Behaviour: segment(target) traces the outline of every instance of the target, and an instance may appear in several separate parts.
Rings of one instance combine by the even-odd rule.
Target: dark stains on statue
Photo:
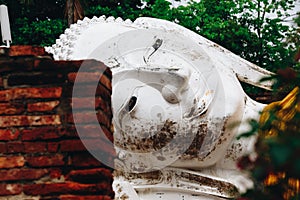
[[[180,157],[181,160],[187,160],[196,159],[200,161],[202,161],[209,157],[211,153],[215,151],[218,148],[216,147],[221,145],[228,139],[225,135],[225,130],[226,122],[228,121],[227,117],[223,117],[225,118],[220,118],[214,122],[209,122],[212,123],[210,127],[216,127],[216,129],[212,130],[208,127],[208,122],[203,124],[198,125],[198,129],[195,137],[189,148],[184,153],[183,151]]]
[[[163,176],[162,172],[160,171],[155,171],[144,173],[130,173],[118,170],[115,170],[113,174],[115,178],[116,177],[122,177],[120,176],[126,177],[126,179],[130,181],[140,185],[142,184],[146,185],[151,184],[157,184],[162,182]],[[143,180],[142,182],[138,182],[139,180]]]
[[[229,139],[225,131],[226,122],[229,120],[225,117],[223,118],[215,119],[214,122],[203,121],[199,124],[190,124],[186,123],[187,126],[183,128],[175,122],[167,119],[163,125],[150,126],[150,130],[138,129],[134,129],[129,126],[124,131],[120,131],[119,135],[115,136],[115,145],[122,149],[140,153],[149,153],[160,150],[161,154],[156,156],[159,161],[166,161],[165,153],[174,152],[174,156],[182,160],[189,160],[196,159],[201,162],[208,158],[212,152],[213,152],[227,140]]]
[[[177,132],[176,130],[177,128],[176,123],[170,120],[166,120],[163,126],[157,130],[155,135],[152,135],[148,137],[147,138],[145,132],[148,132],[142,130],[144,136],[145,135],[146,136],[141,139],[137,137],[138,136],[133,137],[121,131],[121,133],[123,137],[122,138],[118,140],[117,138],[115,141],[115,145],[127,150],[144,153],[146,152],[150,152],[154,150],[159,150],[165,146],[166,144],[170,143],[172,139],[173,139]],[[132,130],[126,130],[126,132],[130,132]]]
[[[218,180],[198,174],[191,173],[182,171],[175,171],[171,169],[167,169],[169,170],[165,170],[159,171],[160,170],[144,173],[129,173],[121,171],[114,171],[114,177],[123,177],[127,180],[136,185],[145,185],[166,184],[171,183],[171,187],[176,188],[184,188],[196,191],[202,188],[217,188],[218,192],[229,198],[231,198],[239,196],[239,193],[237,189],[232,183],[226,182],[222,180]]]
[[[218,189],[220,193],[225,194],[228,196],[234,197],[239,195],[239,193],[236,187],[232,184],[228,182],[216,180],[217,179],[212,179],[208,177],[201,176],[194,174],[183,172],[182,172],[179,174],[178,175],[180,179],[189,183],[199,184],[202,185]]]
[[[195,137],[191,144],[185,153],[187,155],[197,155],[202,146],[204,139],[204,137],[207,135],[205,134],[207,131],[207,124],[200,124]]]

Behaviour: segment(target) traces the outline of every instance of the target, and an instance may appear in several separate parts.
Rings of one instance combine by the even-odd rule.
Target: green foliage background
[[[120,17],[133,20],[142,16],[149,16],[164,19],[178,23],[221,45],[244,58],[263,67],[275,72],[279,67],[286,66],[294,66],[293,57],[300,42],[296,38],[300,37],[299,31],[281,23],[288,15],[286,11],[293,8],[294,0],[258,0],[254,1],[250,0],[202,0],[198,2],[191,1],[187,6],[180,6],[176,8],[172,8],[167,0],[145,0],[142,2],[139,0],[123,0],[119,1],[115,0],[80,0],[83,6],[87,17],[100,16],[102,15]],[[67,28],[67,24],[65,16],[65,0],[0,0],[0,4],[4,4],[8,5],[12,28],[13,44],[26,44],[48,46],[54,44],[59,35]],[[271,13],[274,17],[272,18],[268,17]]]

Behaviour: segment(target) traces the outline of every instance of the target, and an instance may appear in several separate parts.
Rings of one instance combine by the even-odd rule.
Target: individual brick
[[[103,167],[104,165],[94,157],[90,154],[87,152],[79,152],[81,153],[77,153],[71,154],[69,160],[68,164],[71,166],[76,167]]]
[[[41,178],[49,173],[50,172],[46,169],[10,169],[6,170],[0,170],[0,181],[13,181],[30,180],[36,180]]]
[[[2,143],[4,142],[0,143],[0,154],[6,154],[7,152],[7,147],[6,143]]]
[[[18,45],[16,46],[12,45],[14,46],[10,46],[10,48],[1,48],[1,50],[3,49],[5,53],[3,54],[7,56],[13,56],[11,57],[18,56],[43,56],[50,55],[44,51],[46,50],[43,47],[27,45]]]
[[[68,80],[72,83],[74,83],[76,81],[78,83],[91,83],[89,82],[95,83],[97,84],[100,79],[100,77],[104,75],[103,72],[72,72],[68,74]]]
[[[0,129],[0,140],[3,141],[10,141],[15,140],[19,137],[20,133],[20,131],[16,129]]]
[[[100,109],[106,113],[111,113],[111,103],[104,100],[100,97],[95,97],[77,98],[75,97],[71,99],[71,105],[73,110],[95,110]]]
[[[45,142],[25,142],[23,143],[24,145],[24,153],[34,153],[47,152],[47,143]]]
[[[63,152],[73,152],[82,151],[86,151],[86,149],[82,142],[80,141],[82,140],[76,139],[74,140],[64,140],[60,142],[59,143],[60,147],[60,151]]]
[[[25,129],[21,131],[21,139],[24,141],[43,140],[47,140],[60,138],[61,136],[60,129],[56,127],[51,127],[47,126],[49,127],[40,127],[28,129]]]
[[[55,183],[35,184],[31,184],[25,185],[23,186],[23,190],[26,195],[34,195],[32,196],[40,195],[44,196],[48,195],[65,194],[90,194],[88,195],[95,194],[113,194],[110,183],[92,184],[84,184],[73,182],[66,182],[64,183]]]
[[[12,73],[22,71],[32,71],[34,67],[34,63],[35,63],[37,59],[35,58],[29,57],[25,59],[23,58],[25,57],[16,57],[12,58],[0,59],[0,67],[1,65],[0,71],[1,75],[3,73]],[[3,85],[5,85],[4,82]]]
[[[56,154],[54,155],[36,156],[32,156],[26,157],[27,164],[31,167],[44,167],[63,166],[65,164],[64,157],[62,154]]]
[[[30,112],[43,112],[52,111],[58,106],[60,102],[58,101],[49,101],[47,102],[43,102],[29,103],[27,106],[27,111]]]
[[[24,112],[25,108],[24,109],[24,104],[20,103],[15,103],[11,102],[9,103],[0,103],[0,115],[7,115],[20,114]]]
[[[46,152],[47,150],[47,143],[45,142],[23,142],[17,141],[19,142],[8,142],[6,145],[7,153],[37,153]]]
[[[100,97],[105,101],[110,102],[111,95],[111,91],[110,91],[103,86],[101,85],[95,86],[87,84],[80,84],[73,88],[73,86],[66,87],[66,89],[64,95],[66,97],[78,98],[92,97],[92,98],[96,97]],[[1,96],[1,92],[0,94]],[[1,97],[0,99],[1,101]]]
[[[113,144],[109,141],[105,141],[101,138],[97,138],[86,139],[82,138],[80,139],[66,140],[61,141],[57,144],[59,144],[59,150],[62,152],[82,152],[88,150],[86,149],[91,150],[95,152],[99,152],[107,157],[112,157],[112,159],[115,155],[115,152]]]
[[[97,61],[99,60],[90,59],[88,60],[84,60],[80,62],[82,62],[80,66],[79,65],[80,69],[80,72],[102,72],[107,73],[107,71],[110,71],[108,67],[103,64],[104,63]],[[108,74],[109,76],[109,73]]]
[[[104,63],[92,59],[88,60],[68,61],[59,60],[61,61],[55,61],[48,59],[36,59],[36,61],[34,64],[34,68],[40,70],[51,70],[69,72],[77,72],[80,68],[80,71],[87,72],[101,72],[103,71],[106,76],[111,80],[112,76],[111,72],[108,67],[103,64]]]
[[[71,151],[73,155],[69,158],[68,163],[68,165],[79,167],[89,167],[108,166],[113,167],[114,165],[114,161],[116,158],[116,153],[112,144],[109,145],[103,142],[99,141],[91,140],[87,140],[89,141],[84,141],[84,144],[93,155],[93,156],[89,155],[84,156],[86,157],[81,157],[82,154],[75,153],[78,155],[74,155],[75,151]],[[82,153],[84,152],[83,150]]]
[[[112,90],[111,81],[103,72],[72,72],[68,74],[68,80],[72,83],[74,83],[76,80],[76,83],[91,83],[96,84],[100,83],[105,86],[108,90]]]
[[[0,196],[16,195],[21,194],[23,190],[22,185],[20,184],[0,184]]]
[[[113,140],[113,132],[109,130],[102,126],[96,125],[76,125],[76,128],[78,132],[79,133],[81,138],[86,139],[93,138],[98,139],[102,139],[100,140],[107,138],[112,142]]]
[[[47,98],[57,98],[61,97],[62,92],[62,88],[60,87],[49,87],[47,88],[15,88],[11,89],[3,90],[0,91],[0,101],[9,101],[19,99],[34,99],[39,98],[43,99]]]
[[[108,169],[102,168],[97,168],[95,169],[91,169],[77,170],[73,170],[67,175],[66,179],[72,181],[82,183],[92,183],[109,182],[110,179],[111,183],[113,179],[112,175],[112,171]]]
[[[82,124],[86,124],[90,125],[95,124],[99,124],[103,125],[107,127],[110,127],[112,122],[111,121],[112,116],[109,114],[107,115],[103,112],[99,110],[98,111],[90,112],[85,111],[79,112],[75,112],[72,114],[70,114],[66,115],[68,124],[69,123],[75,123],[80,125]]]
[[[49,115],[33,116],[23,115],[20,115],[16,116],[0,116],[0,128],[14,127],[25,126],[33,126],[52,125],[60,125],[61,123],[60,116],[58,115]]]
[[[14,142],[7,142],[6,145],[6,152],[9,153],[23,153],[24,151],[24,144],[22,142],[18,141]]]
[[[65,115],[68,123],[77,124],[98,124],[98,123],[95,112],[76,112],[74,113]]]
[[[40,59],[35,62],[34,68],[40,70],[44,71],[48,70],[63,71],[70,71],[70,72],[74,71],[78,71],[78,70],[82,64],[82,61],[71,61],[73,62],[67,61],[55,61],[48,59]]]
[[[0,157],[0,167],[1,169],[10,168],[14,168],[23,167],[25,164],[25,160],[23,156],[8,156],[4,157]]]

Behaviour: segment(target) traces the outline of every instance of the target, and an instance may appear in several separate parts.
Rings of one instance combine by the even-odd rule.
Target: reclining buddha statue
[[[239,170],[236,165],[238,159],[247,154],[253,155],[256,136],[239,139],[237,137],[251,128],[247,122],[251,119],[259,119],[259,113],[265,106],[249,98],[244,92],[239,81],[269,90],[271,82],[260,83],[260,79],[271,75],[271,73],[241,58],[216,44],[185,28],[174,23],[163,20],[141,17],[134,21],[102,17],[79,21],[66,30],[52,47],[46,47],[47,51],[53,54],[55,59],[60,60],[95,59],[104,62],[111,70],[113,74],[112,87],[112,101],[114,132],[114,145],[117,155],[114,167],[114,181],[113,186],[116,199],[132,199],[151,200],[174,199],[187,200],[210,199],[228,199],[237,197],[243,192],[252,187],[253,183],[246,172]]]

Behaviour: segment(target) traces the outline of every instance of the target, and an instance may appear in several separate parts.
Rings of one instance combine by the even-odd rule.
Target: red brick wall
[[[87,79],[83,78],[78,80],[82,85],[82,95],[72,98],[73,84],[78,71],[83,61],[57,61],[53,61],[50,55],[46,54],[43,48],[27,46],[14,46],[9,49],[1,48],[0,53],[0,199],[41,199],[84,200],[112,199],[114,195],[111,188],[112,178],[111,169],[102,164],[90,154],[80,140],[74,125],[71,106],[76,101],[75,115],[82,128],[88,132],[87,140],[99,139],[99,133],[92,131],[100,124],[106,135],[112,140],[111,107],[110,99],[111,93],[111,72],[102,63],[92,60],[84,61],[90,67],[90,71],[83,72],[93,78]],[[98,71],[93,71],[95,66],[100,67],[104,73],[99,82],[95,96],[88,95],[90,90],[89,80],[98,78]],[[95,101],[96,110],[98,121],[89,120],[92,114],[86,104],[91,101]],[[106,152],[109,156],[114,153]],[[101,146],[105,146],[105,142]]]

